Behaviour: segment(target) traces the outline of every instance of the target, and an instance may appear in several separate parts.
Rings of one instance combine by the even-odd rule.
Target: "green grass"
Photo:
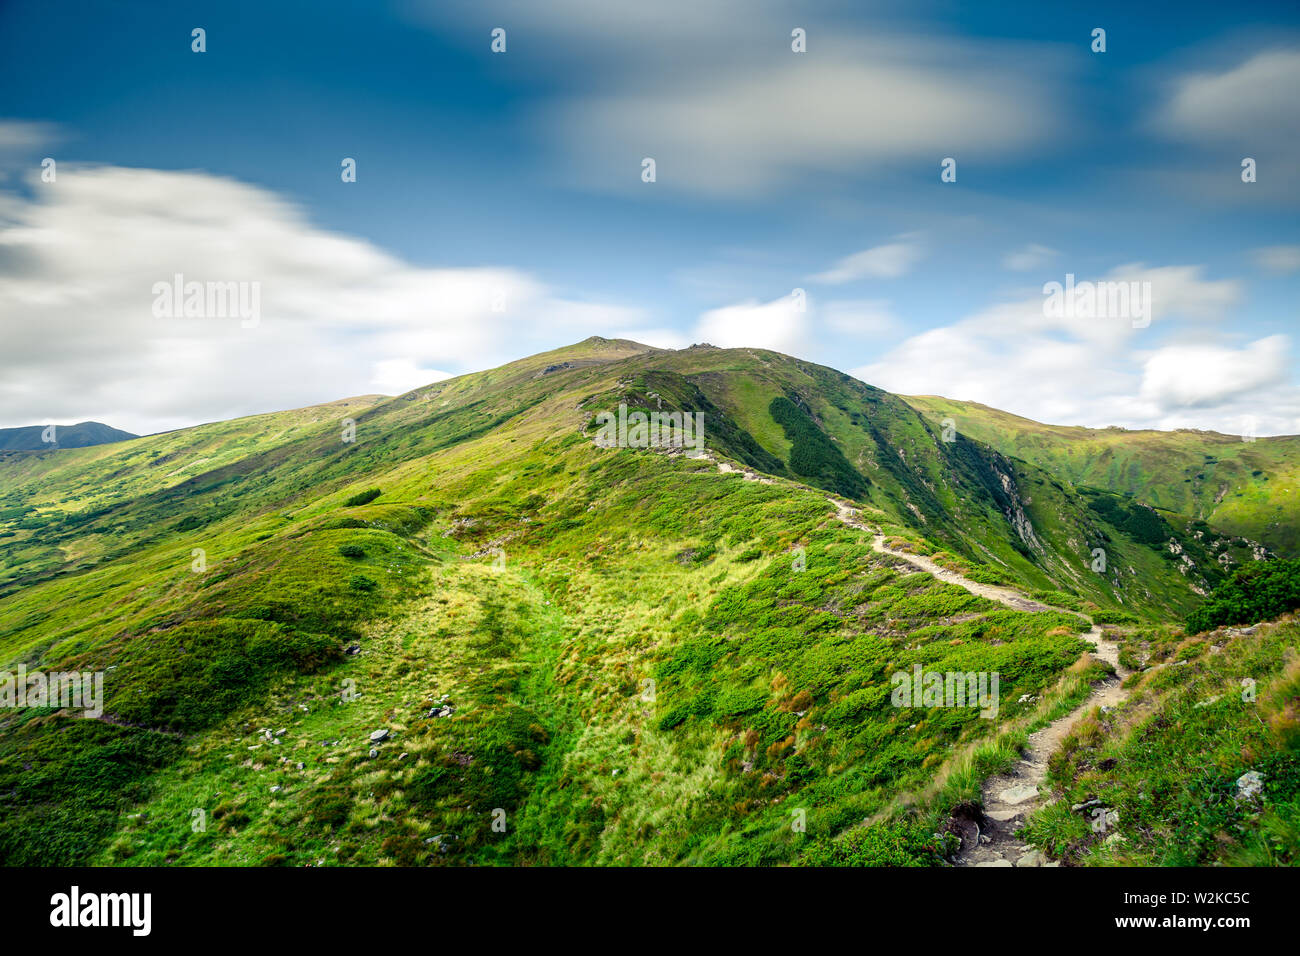
[[[1144,622],[1127,630],[1125,654],[1152,660],[1194,653],[1171,624],[1196,605],[1199,571],[1183,572],[1122,518],[1114,524],[1052,475],[969,440],[946,444],[903,401],[834,371],[755,349],[658,352],[627,342],[595,341],[429,386],[395,400],[361,399],[78,450],[0,455],[0,658],[32,668],[106,670],[106,720],[33,709],[0,712],[0,861],[105,864],[737,864],[933,862],[946,851],[940,821],[896,819],[870,836],[853,832],[861,819],[893,812],[900,793],[938,791],[953,799],[1007,760],[1029,725],[1079,691],[1082,618],[1074,614],[1013,612],[872,551],[869,535],[837,522],[826,489],[855,492],[868,519],[913,549],[979,580],[1023,588],[1058,606]],[[705,411],[709,452],[774,477],[770,485],[721,474],[712,460],[593,446],[590,418],[622,401],[638,407]],[[894,708],[890,674],[914,667],[1000,674],[1002,706],[995,721],[961,708]],[[1160,514],[1197,563],[1210,543]],[[1088,544],[1103,542],[1112,560],[1106,575],[1090,572]]]

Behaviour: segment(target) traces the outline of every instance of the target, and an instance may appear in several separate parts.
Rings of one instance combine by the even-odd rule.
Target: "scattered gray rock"
[[[452,845],[458,838],[452,834],[438,834],[425,840],[425,844],[432,844],[441,853],[447,853]]]
[[[369,757],[372,759],[376,758],[379,754],[378,750],[373,748],[369,750]]]
[[[372,743],[382,742],[390,736],[389,730],[385,729],[380,729],[371,733],[369,738]]]
[[[1015,865],[1018,867],[1042,867],[1046,862],[1046,858],[1039,849],[1032,848],[1020,856]]]
[[[1252,770],[1245,773],[1236,780],[1238,792],[1235,798],[1238,802],[1248,801],[1255,802],[1262,793],[1264,776],[1261,772]]]
[[[1034,785],[1023,785],[1005,789],[999,796],[1000,800],[1009,805],[1020,805],[1038,797],[1038,788]]]
[[[1008,822],[1020,816],[1024,812],[1019,809],[1005,809],[1001,810],[993,810],[987,811],[985,815],[990,819],[999,822]]]

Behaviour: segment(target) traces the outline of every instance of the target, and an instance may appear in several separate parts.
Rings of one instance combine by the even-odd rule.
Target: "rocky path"
[[[1094,624],[1083,636],[1094,646],[1094,655],[1114,665],[1119,676],[1098,686],[1079,707],[1029,736],[1021,761],[1008,773],[989,778],[983,783],[982,797],[983,815],[966,821],[956,865],[981,867],[1058,866],[1014,835],[1027,816],[1043,803],[1039,788],[1046,778],[1048,758],[1060,745],[1075,722],[1097,706],[1115,707],[1128,696],[1121,686],[1126,673],[1118,664],[1119,646],[1106,638],[1101,628]],[[1065,610],[1033,601],[1013,589],[974,582],[926,557],[889,549],[883,534],[862,522],[857,511],[842,501],[831,499],[842,523],[873,535],[873,550],[897,557],[947,583],[960,586],[973,593],[1018,610],[1034,612]]]
[[[1019,762],[1009,773],[988,778],[984,783],[982,793],[983,818],[969,822],[956,863],[960,866],[995,867],[1022,866],[1055,866],[1059,864],[1047,861],[1040,851],[1030,847],[1014,835],[1027,816],[1044,802],[1038,788],[1046,778],[1048,757],[1058,749],[1074,723],[1096,706],[1117,706],[1128,694],[1121,688],[1121,679],[1112,679],[1099,686],[1080,706],[1030,736]]]
[[[1128,696],[1121,685],[1128,672],[1119,666],[1119,649],[1087,615],[1078,614],[1089,621],[1091,628],[1082,636],[1093,645],[1094,655],[1115,667],[1118,676],[1098,685],[1084,702],[1069,713],[1030,735],[1018,764],[1007,773],[988,778],[982,786],[982,815],[966,821],[956,865],[978,867],[1059,866],[1015,836],[1015,832],[1044,800],[1039,788],[1046,780],[1048,758],[1058,748],[1075,723],[1097,706],[1115,707]],[[941,566],[929,558],[888,548],[885,535],[862,521],[857,510],[846,503],[831,497],[841,523],[872,535],[872,550],[900,559],[946,583],[957,585],[975,594],[1019,611],[1079,613],[1034,601],[1014,589],[980,583]],[[720,473],[741,472],[746,480],[772,483],[772,479],[718,461]]]

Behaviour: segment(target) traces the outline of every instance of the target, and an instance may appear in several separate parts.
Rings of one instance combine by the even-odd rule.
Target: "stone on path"
[[[987,811],[985,815],[989,818],[997,822],[1007,822],[1020,816],[1024,811],[1017,809],[1006,809],[1002,810],[993,810]]]
[[[1038,797],[1038,789],[1036,785],[1023,785],[1006,789],[999,794],[999,800],[1009,805],[1020,805]]]

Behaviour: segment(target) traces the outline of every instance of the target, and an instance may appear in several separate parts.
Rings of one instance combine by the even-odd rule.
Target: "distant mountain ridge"
[[[87,421],[68,426],[54,426],[53,442],[44,440],[43,435],[50,426],[36,425],[0,429],[0,451],[28,451],[64,448],[77,448],[118,442],[141,437],[135,434],[111,427],[99,422]]]
[[[1300,500],[1300,436],[1254,437],[1195,430],[1157,431],[1048,425],[977,403],[932,396],[908,396],[903,399],[936,426],[950,420],[953,429],[1006,455],[1032,464],[1080,487],[1098,488],[1207,523],[1222,533],[1247,537],[1289,556],[1300,555],[1300,524],[1295,518]]]

